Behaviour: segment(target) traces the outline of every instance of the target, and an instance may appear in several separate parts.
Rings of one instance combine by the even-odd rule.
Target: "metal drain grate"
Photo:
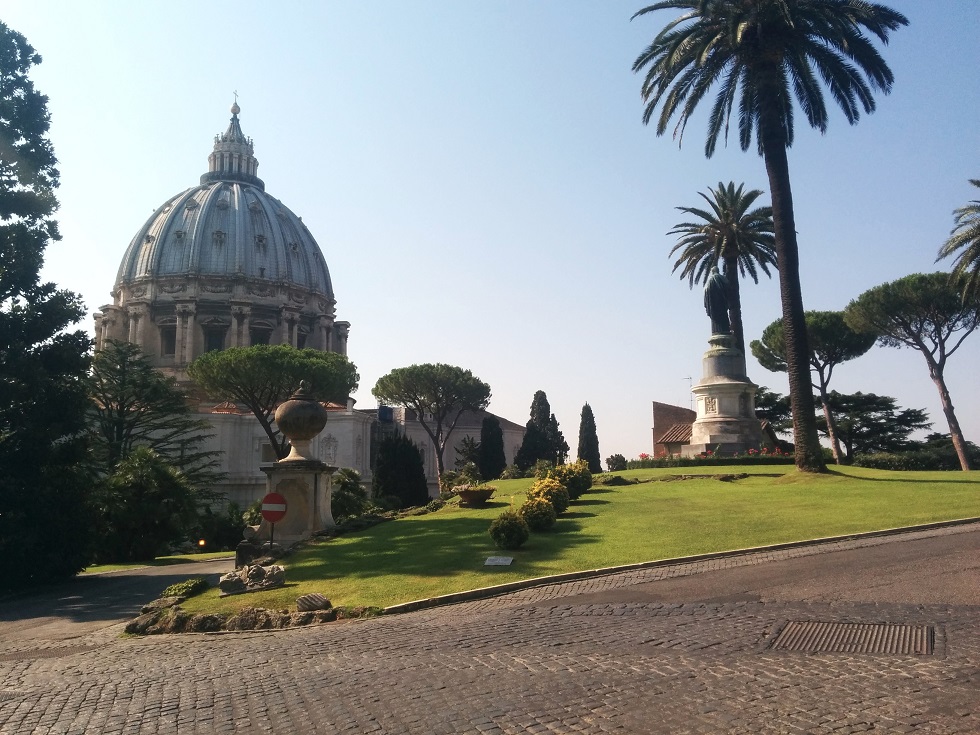
[[[843,623],[820,622],[789,622],[770,645],[772,650],[842,653],[873,653],[907,655],[930,655],[934,653],[935,632],[933,626],[923,625]]]
[[[67,647],[18,651],[4,654],[0,654],[0,661],[7,661],[30,660],[46,658],[58,658],[81,653],[84,653],[98,649],[98,646],[75,646],[71,647]]]

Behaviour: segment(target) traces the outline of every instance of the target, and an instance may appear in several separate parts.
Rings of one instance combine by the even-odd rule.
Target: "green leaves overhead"
[[[242,404],[256,416],[276,450],[278,457],[283,458],[288,452],[287,441],[278,430],[272,428],[272,417],[276,407],[298,389],[300,381],[306,381],[313,396],[322,401],[344,402],[357,387],[359,376],[354,365],[343,355],[310,349],[296,349],[288,345],[255,345],[205,353],[196,359],[189,367],[189,375],[208,395],[217,400]]]

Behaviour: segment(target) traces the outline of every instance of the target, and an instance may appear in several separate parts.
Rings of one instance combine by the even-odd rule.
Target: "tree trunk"
[[[799,270],[799,257],[785,137],[778,111],[760,114],[759,133],[771,191],[775,242],[780,287],[787,369],[790,392],[794,435],[796,468],[806,472],[822,472],[826,470],[818,435],[809,369],[809,352]],[[776,94],[767,95],[775,105]]]
[[[927,351],[923,351],[928,363],[930,375],[940,394],[942,409],[947,421],[952,442],[963,471],[971,471],[971,465],[966,450],[966,442],[958,422],[944,378],[943,369],[932,357]]]
[[[843,463],[841,457],[841,449],[839,439],[837,433],[836,421],[829,403],[828,395],[826,390],[826,386],[822,384],[819,388],[824,415],[827,426],[828,437],[831,443],[831,448],[835,463],[839,465]]]
[[[724,258],[724,273],[729,285],[729,316],[732,330],[737,348],[745,355],[744,333],[743,329],[740,296],[740,286],[737,267],[737,256]]]

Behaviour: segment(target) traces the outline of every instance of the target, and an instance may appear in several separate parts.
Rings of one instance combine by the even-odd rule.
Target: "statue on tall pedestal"
[[[717,266],[713,266],[704,288],[704,302],[705,310],[711,321],[711,334],[729,334],[731,330],[729,314],[729,285],[727,279],[719,270]]]

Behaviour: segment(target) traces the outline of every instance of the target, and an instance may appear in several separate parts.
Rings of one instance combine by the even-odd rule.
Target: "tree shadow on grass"
[[[291,581],[302,582],[312,580],[343,577],[364,579],[383,576],[449,576],[482,568],[485,558],[502,553],[494,545],[488,533],[490,523],[486,518],[474,517],[445,516],[425,519],[403,519],[381,524],[361,532],[307,548],[290,559],[287,574]],[[599,543],[600,537],[582,532],[579,522],[569,519],[564,522],[558,534],[551,535],[547,543],[536,543],[536,533],[518,553],[522,569],[531,577],[542,563],[551,562],[565,550],[581,545]]]
[[[567,511],[560,517],[566,519],[577,518],[581,518],[594,517],[598,514],[581,511]]]
[[[573,502],[575,506],[582,506],[603,505],[611,503],[607,500],[593,499],[580,499]]]
[[[828,466],[827,473],[853,481],[866,481],[892,483],[931,484],[973,484],[980,487],[980,472],[975,471],[965,472],[961,470],[954,470],[946,471],[951,477],[935,478],[921,478],[871,477],[857,476],[838,471]]]

